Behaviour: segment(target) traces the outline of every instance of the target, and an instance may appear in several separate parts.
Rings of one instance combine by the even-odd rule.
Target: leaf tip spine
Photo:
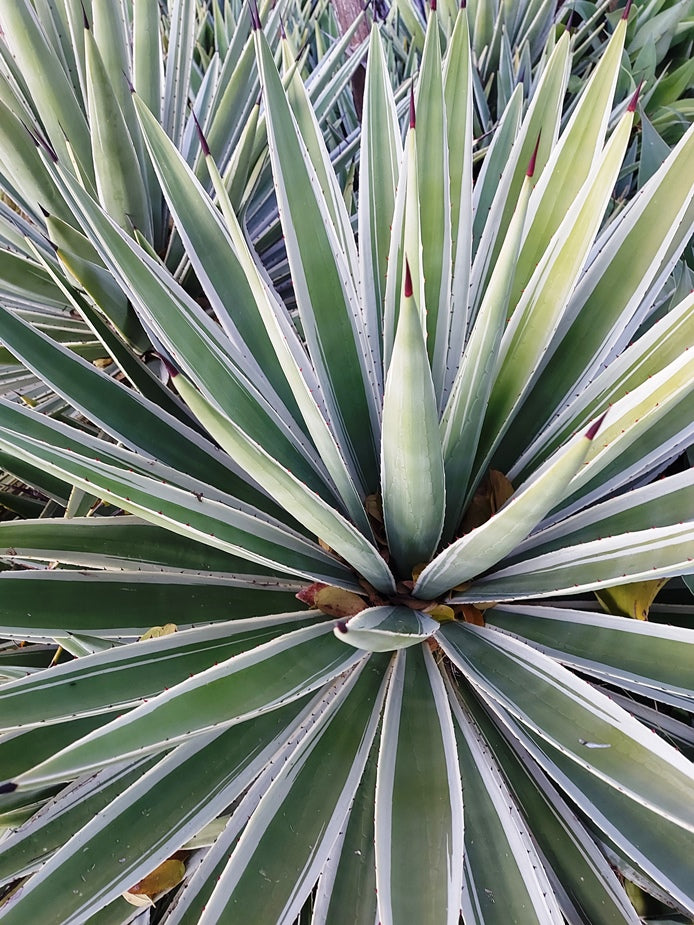
[[[348,631],[347,623],[344,621],[338,621],[336,624],[336,629],[340,632],[344,634],[346,634]]]
[[[11,793],[17,790],[18,786],[15,782],[9,781],[0,784],[0,794],[4,794]]]
[[[174,379],[180,372],[169,358],[158,352],[157,355],[163,364],[169,375],[171,379]]]
[[[90,31],[90,25],[87,14],[85,6],[83,2],[81,2],[81,7],[83,15],[83,26],[85,30]]]
[[[622,17],[623,20],[628,20],[633,0],[627,0]]]
[[[249,0],[249,5],[252,28],[255,31],[259,31],[262,27],[260,17],[256,0]]]
[[[435,13],[437,9],[437,0],[430,0],[430,12]]]
[[[414,129],[416,126],[416,118],[415,107],[414,90],[413,81],[410,86],[409,114],[409,125],[410,129]]]
[[[53,148],[43,136],[38,131],[32,132],[29,128],[25,126],[36,146],[43,149],[54,163],[58,163],[58,158],[57,154]]]
[[[405,270],[404,293],[405,297],[408,298],[412,297],[413,293],[413,288],[410,269],[408,261],[406,257],[405,264]]]
[[[589,440],[593,440],[600,428],[608,412],[606,410],[588,429],[585,434],[585,437]]]
[[[641,80],[638,85],[628,104],[627,111],[632,113],[635,112],[638,101],[643,84],[644,80]]]
[[[467,0],[460,0],[460,10],[466,10],[467,4]]]
[[[191,109],[191,113],[195,124],[199,140],[203,154],[206,158],[211,155],[211,152],[201,126],[194,109]]]
[[[540,143],[541,137],[541,130],[538,135],[534,149],[530,159],[526,173],[526,177],[532,178],[534,175],[536,165],[536,161]]]

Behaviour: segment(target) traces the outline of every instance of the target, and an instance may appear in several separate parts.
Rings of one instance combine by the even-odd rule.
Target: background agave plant
[[[108,96],[116,71],[98,65],[100,1],[88,6],[86,30],[69,2],[50,5],[51,16],[66,15],[71,37],[47,29],[49,5],[1,1],[0,20],[5,39],[4,143],[18,148],[3,166],[10,206],[3,210],[1,338],[12,361],[0,410],[0,450],[6,470],[35,491],[13,496],[21,517],[2,525],[0,692],[3,838],[0,876],[9,889],[0,914],[5,922],[125,922],[140,914],[130,902],[169,891],[156,922],[453,922],[591,922],[638,922],[623,883],[638,883],[668,909],[692,915],[691,605],[655,607],[646,621],[600,612],[593,591],[614,611],[627,598],[647,612],[655,581],[693,573],[692,471],[675,463],[691,442],[693,296],[675,297],[669,280],[694,225],[694,130],[690,129],[634,197],[617,209],[610,201],[631,136],[636,97],[614,98],[627,26],[623,17],[567,120],[561,118],[572,54],[568,34],[553,43],[526,109],[521,86],[512,93],[473,184],[473,67],[466,10],[457,13],[442,62],[438,18],[430,15],[403,141],[379,30],[370,39],[356,191],[345,198],[324,140],[331,135],[295,68],[289,39],[278,40],[279,12],[235,23],[230,5],[202,19],[185,1],[171,7],[167,69],[197,65],[196,130],[173,72],[161,107],[120,52],[137,93]],[[215,48],[236,39],[254,78],[241,125],[220,119],[221,147],[203,110]],[[77,134],[50,115],[60,70],[72,76]],[[108,197],[128,192],[128,163],[150,198],[138,222]],[[257,252],[259,217],[277,208],[285,246]],[[339,46],[326,78],[331,110],[355,67],[339,65]],[[103,141],[97,91],[116,115],[121,150]],[[44,84],[30,84],[21,57],[35,42],[45,57]],[[120,4],[124,36],[158,5]],[[248,164],[273,179],[268,199]],[[157,52],[146,60],[156,85]]]

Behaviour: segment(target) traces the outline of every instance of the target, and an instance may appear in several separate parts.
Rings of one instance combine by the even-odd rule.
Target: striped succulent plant
[[[74,3],[1,0],[3,174],[12,204],[2,211],[0,336],[7,352],[0,412],[0,462],[34,490],[16,519],[0,523],[0,573],[2,770],[0,876],[10,889],[0,909],[2,923],[220,922],[411,923],[638,923],[625,884],[637,884],[670,909],[694,915],[691,607],[653,607],[650,621],[617,615],[615,602],[650,600],[656,582],[694,574],[694,471],[673,464],[692,441],[694,296],[652,313],[694,226],[694,128],[626,205],[612,199],[638,107],[636,94],[614,101],[626,30],[624,17],[566,120],[562,109],[572,60],[569,35],[551,43],[526,109],[521,86],[512,93],[479,171],[473,169],[473,66],[466,9],[459,11],[442,61],[438,17],[429,15],[419,73],[402,126],[378,28],[370,37],[356,192],[345,197],[326,146],[325,99],[308,93],[274,10],[241,14],[236,31],[229,3],[213,24],[246,68],[251,106],[230,129],[221,92],[225,54],[197,81],[198,138],[177,78],[191,63],[195,4],[173,2],[163,94],[157,48],[141,55],[159,4],[92,1],[77,29]],[[274,256],[274,278],[291,280],[280,292],[254,246],[248,219],[277,211],[285,245]],[[322,82],[344,86],[350,75],[337,66]],[[256,180],[267,173],[271,199],[258,199]],[[167,893],[153,913],[132,908]],[[113,78],[124,69],[134,91]]]

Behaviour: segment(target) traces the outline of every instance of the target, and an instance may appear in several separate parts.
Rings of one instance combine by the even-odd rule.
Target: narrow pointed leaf
[[[424,286],[424,305],[426,309],[427,349],[432,363],[432,374],[438,395],[442,391],[444,364],[448,347],[449,317],[447,309],[451,287],[451,212],[448,140],[438,19],[430,15],[428,23],[417,88],[417,155]]]
[[[521,911],[526,925],[560,925],[563,919],[536,848],[496,764],[479,732],[464,712],[453,692],[449,690],[451,708],[455,723],[457,748],[465,795],[465,833],[464,882],[462,898],[464,920],[483,925],[504,925],[510,908]]]
[[[88,770],[144,753],[160,751],[197,733],[205,732],[220,724],[231,725],[273,710],[314,690],[359,662],[363,655],[346,648],[332,636],[332,624],[324,624],[286,635],[281,639],[230,659],[187,680],[64,750],[19,779],[24,788],[40,781],[68,779]]]
[[[378,769],[375,812],[376,864],[379,920],[385,925],[427,920],[458,925],[462,887],[463,815],[461,784],[452,719],[442,679],[427,646],[421,646],[397,653],[386,704]]]
[[[581,467],[590,448],[596,427],[594,424],[589,431],[557,454],[552,463],[518,489],[509,501],[485,523],[463,536],[442,552],[421,573],[415,585],[415,595],[430,599],[486,571],[525,537],[566,492],[568,484]]]
[[[262,800],[237,845],[201,918],[201,924],[223,921],[240,908],[255,922],[292,920],[300,911],[344,821],[365,765],[379,719],[384,693],[384,659],[369,661],[342,686],[331,706],[285,764]]]
[[[442,628],[439,639],[444,650],[475,684],[518,719],[523,725],[562,753],[572,762],[626,797],[643,805],[675,826],[691,832],[694,828],[694,814],[689,798],[694,777],[690,763],[670,745],[658,738],[601,693],[551,659],[518,641],[491,630],[456,623]]]
[[[359,249],[361,289],[364,317],[372,344],[381,344],[390,233],[394,208],[399,166],[402,156],[402,148],[396,116],[395,103],[386,66],[383,48],[378,29],[374,24],[371,34],[364,93],[364,103],[359,182],[362,193],[359,198]]]
[[[597,677],[626,686],[635,681],[653,690],[653,699],[667,701],[672,697],[694,699],[691,683],[691,665],[694,658],[694,631],[676,627],[654,625],[648,628],[641,621],[608,615],[561,608],[521,606],[494,607],[485,613],[486,622],[521,638],[561,661]]]
[[[0,711],[8,710],[6,728],[25,726],[138,705],[183,681],[240,653],[316,622],[316,615],[294,614],[259,619],[243,620],[186,630],[157,638],[146,639],[84,657],[47,669],[51,682],[47,687],[45,672],[35,673],[24,679],[3,686],[0,692]]]
[[[151,240],[152,230],[148,198],[135,148],[96,41],[91,30],[85,30],[85,41],[89,111],[93,161],[97,188],[100,200],[105,209],[120,226],[129,230],[134,226]]]
[[[255,477],[272,497],[316,535],[337,551],[376,587],[385,592],[395,587],[392,574],[376,549],[355,527],[314,493],[288,470],[284,468],[260,447],[247,438],[239,428],[205,400],[183,376],[179,375],[175,380],[179,392],[200,420],[238,463],[247,471],[255,473]]]
[[[444,474],[436,399],[419,312],[412,291],[408,267],[394,346],[386,382],[383,411],[382,478],[383,513],[390,550],[403,577],[409,578],[414,565],[430,559],[440,538],[444,512]]]
[[[49,925],[74,925],[135,884],[185,843],[188,837],[240,795],[278,748],[294,725],[303,718],[305,701],[298,701],[242,728],[201,737],[176,749],[113,801],[62,847],[30,882],[29,888],[18,892],[4,912],[9,921],[23,922],[42,916]],[[81,888],[56,891],[56,883],[81,883]],[[45,915],[50,906],[50,918]]]
[[[364,487],[367,491],[375,488],[376,474],[375,444],[370,424],[377,419],[375,405],[375,383],[367,380],[368,354],[363,351],[361,317],[357,305],[357,293],[346,262],[342,255],[323,201],[318,191],[314,172],[299,136],[269,48],[263,35],[255,30],[256,51],[267,110],[268,137],[276,190],[287,250],[300,316],[309,350],[324,392],[335,396],[336,406],[330,412],[340,416],[351,446],[344,451],[351,451],[359,467]]]

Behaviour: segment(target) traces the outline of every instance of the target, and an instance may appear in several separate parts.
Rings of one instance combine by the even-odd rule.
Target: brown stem
[[[345,33],[363,11],[363,6],[361,0],[332,0],[341,33]],[[365,66],[363,63],[358,66],[351,79],[352,89],[357,116],[360,122],[362,117],[365,76]],[[350,43],[349,48],[350,53],[369,36],[369,26],[365,16],[361,21]]]

